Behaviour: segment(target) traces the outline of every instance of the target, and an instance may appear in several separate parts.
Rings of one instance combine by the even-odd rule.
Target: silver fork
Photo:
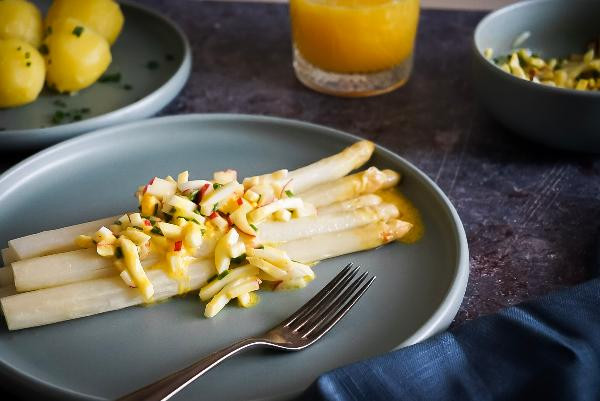
[[[341,320],[373,283],[375,276],[367,280],[368,272],[364,272],[356,278],[360,267],[353,268],[351,262],[316,295],[293,314],[278,325],[261,336],[246,338],[212,354],[197,362],[158,381],[118,399],[118,401],[151,401],[168,400],[193,381],[226,359],[243,351],[258,346],[289,351],[297,351],[302,350],[313,344],[329,331],[337,322]]]

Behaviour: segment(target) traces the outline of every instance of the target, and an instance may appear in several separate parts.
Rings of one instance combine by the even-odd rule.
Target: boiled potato
[[[37,98],[44,85],[45,71],[44,59],[36,49],[26,42],[18,39],[0,39],[0,108],[18,106],[32,102]]]
[[[47,73],[46,79],[49,86],[61,92],[76,92],[93,84],[107,69],[111,61],[110,47],[106,39],[77,20],[70,18],[59,20],[52,24],[40,50],[45,54]]]
[[[119,6],[115,1],[109,0],[55,0],[52,4],[48,12],[46,19],[46,25],[52,25],[55,21],[66,18],[75,18],[94,30],[101,35],[112,45],[117,38],[122,28],[124,21],[124,17]]]
[[[41,14],[37,7],[28,1],[22,0],[0,0],[0,39],[20,39],[36,47],[40,46],[42,39],[42,21]]]

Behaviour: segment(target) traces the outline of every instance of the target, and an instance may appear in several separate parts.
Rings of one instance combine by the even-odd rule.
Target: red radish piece
[[[209,189],[210,185],[210,184],[206,183],[208,184],[204,184],[204,185],[200,190],[197,196],[197,204],[201,200],[208,189]]]
[[[241,197],[237,199],[237,204],[241,206],[243,203],[243,201]]]
[[[182,241],[176,241],[174,244],[174,251],[180,251],[182,247]]]
[[[151,226],[152,225],[150,221],[148,220],[144,220],[144,224],[147,226]]]
[[[216,218],[220,215],[216,212],[214,212],[209,216],[209,220],[210,218],[211,220]]]

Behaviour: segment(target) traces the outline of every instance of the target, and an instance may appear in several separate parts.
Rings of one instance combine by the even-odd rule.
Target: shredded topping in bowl
[[[567,58],[561,59],[555,58],[545,59],[528,48],[519,48],[506,55],[493,58],[493,49],[485,49],[484,56],[504,71],[519,78],[550,86],[586,91],[600,91],[600,37],[589,44],[587,51],[583,54],[573,54]]]

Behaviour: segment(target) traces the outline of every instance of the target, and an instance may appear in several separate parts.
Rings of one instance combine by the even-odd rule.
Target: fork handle
[[[214,367],[227,358],[250,348],[261,345],[269,345],[265,342],[257,339],[247,338],[233,344],[225,348],[211,354],[201,360],[162,379],[126,395],[116,401],[163,401],[167,400],[196,379]]]

